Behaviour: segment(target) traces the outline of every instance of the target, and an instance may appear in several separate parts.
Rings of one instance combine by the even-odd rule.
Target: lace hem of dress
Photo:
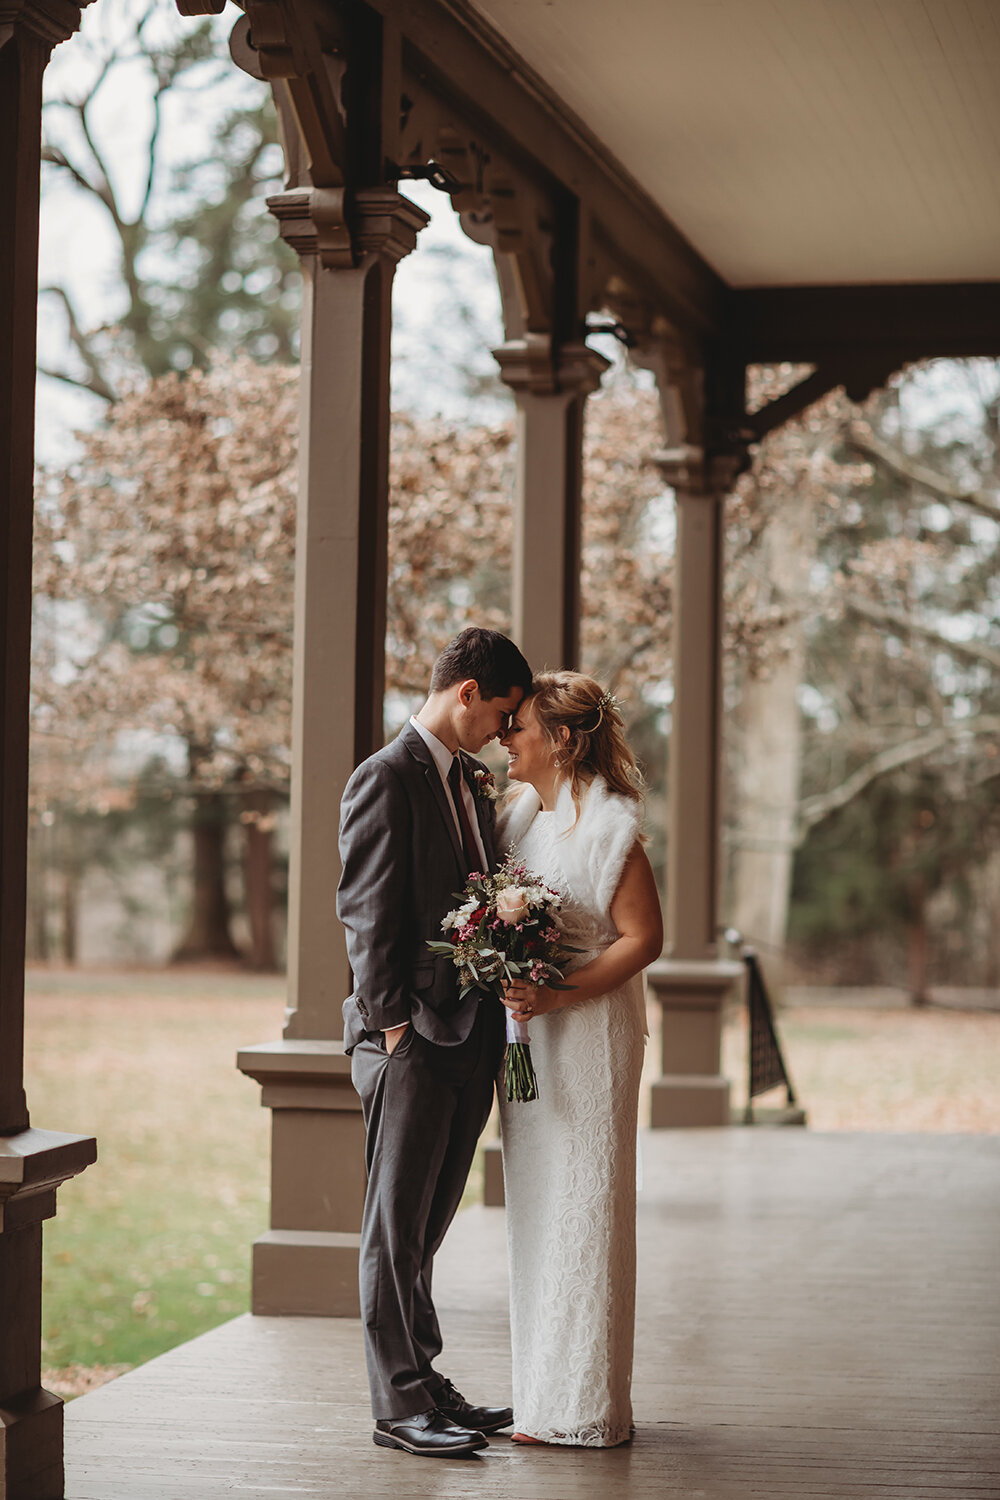
[[[575,1432],[565,1432],[547,1428],[531,1429],[515,1424],[517,1430],[545,1444],[585,1447],[611,1447],[620,1445],[630,1440],[635,1435],[635,1424],[609,1426],[605,1424],[592,1424]]]

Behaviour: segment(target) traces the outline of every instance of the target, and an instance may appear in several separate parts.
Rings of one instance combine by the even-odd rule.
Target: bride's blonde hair
[[[610,790],[636,801],[641,799],[644,781],[635,758],[625,738],[623,721],[616,700],[593,679],[578,672],[561,670],[538,673],[533,680],[530,700],[537,720],[556,757],[560,769],[568,781],[575,806],[579,812],[582,788],[596,775],[602,777]],[[559,732],[564,725],[568,738]]]

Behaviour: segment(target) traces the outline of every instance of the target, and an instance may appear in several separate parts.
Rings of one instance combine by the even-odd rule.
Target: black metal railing
[[[793,1109],[798,1103],[778,1037],[773,1009],[755,949],[745,945],[741,951],[747,974],[747,998],[749,1017],[749,1062],[748,1093],[745,1117],[747,1123],[753,1123],[753,1098],[782,1085],[786,1088],[786,1106]]]

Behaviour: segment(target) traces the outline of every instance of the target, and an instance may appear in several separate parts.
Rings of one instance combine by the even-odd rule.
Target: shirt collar
[[[444,743],[412,715],[409,722],[419,734],[427,746],[434,760],[442,780],[446,782],[455,756]]]

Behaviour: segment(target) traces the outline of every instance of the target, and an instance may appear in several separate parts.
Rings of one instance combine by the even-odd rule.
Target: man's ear
[[[468,679],[458,685],[458,697],[463,707],[470,708],[474,696],[478,693],[478,682],[474,679]]]

